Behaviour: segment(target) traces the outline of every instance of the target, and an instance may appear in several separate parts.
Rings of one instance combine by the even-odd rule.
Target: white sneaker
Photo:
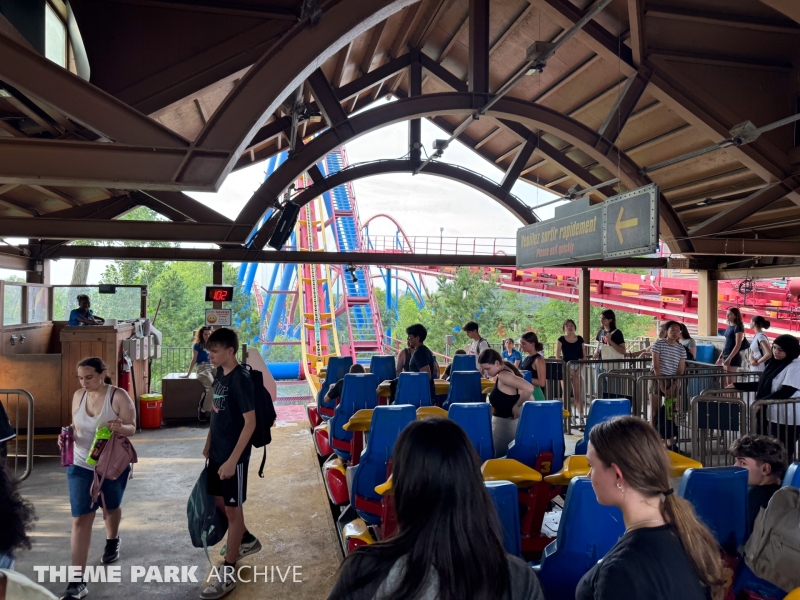
[[[254,540],[248,543],[242,542],[240,546],[237,562],[247,556],[257,553],[262,549],[262,545],[258,539],[254,537]],[[224,544],[220,552],[221,556],[225,557],[227,552],[227,544]]]
[[[216,580],[211,583],[204,589],[202,591],[200,595],[201,600],[215,600],[223,597],[236,588],[236,581],[234,576],[231,574],[227,576],[222,576],[221,580]]]

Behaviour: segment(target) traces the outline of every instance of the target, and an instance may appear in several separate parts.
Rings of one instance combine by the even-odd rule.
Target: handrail
[[[19,428],[20,407],[19,396],[21,395],[27,397],[28,403],[28,413],[26,439],[26,467],[22,477],[16,480],[19,482],[23,481],[29,477],[31,473],[33,460],[34,426],[34,398],[28,391],[20,389],[0,389],[0,395],[6,395],[7,398],[14,394],[18,397],[15,418],[15,438]],[[15,455],[15,474],[16,472],[16,460],[19,455]]]

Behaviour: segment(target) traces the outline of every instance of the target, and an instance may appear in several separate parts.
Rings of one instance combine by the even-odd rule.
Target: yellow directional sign
[[[622,220],[624,210],[624,206],[620,208],[615,227],[620,244],[624,243],[622,232],[623,228],[624,229],[635,227],[638,225],[638,218],[634,218],[630,219]]]
[[[654,251],[658,246],[658,191],[655,183],[642,188],[621,194],[598,204],[592,204],[588,196],[555,208],[555,218],[520,228],[517,233],[517,268],[522,269],[552,265],[566,265],[574,262],[642,255]]]
[[[604,204],[604,220],[606,230],[603,241],[603,256],[605,259],[641,255],[654,251],[658,246],[658,190],[655,183],[608,199]]]

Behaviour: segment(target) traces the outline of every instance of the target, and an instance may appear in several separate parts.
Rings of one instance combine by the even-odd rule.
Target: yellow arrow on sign
[[[628,228],[636,227],[638,224],[638,218],[634,218],[630,219],[622,220],[623,213],[624,211],[624,207],[621,207],[616,223],[616,231],[620,244],[624,243],[623,242],[622,230]]]

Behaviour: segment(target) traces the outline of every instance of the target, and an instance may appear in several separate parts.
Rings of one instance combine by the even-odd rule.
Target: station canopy
[[[422,172],[459,181],[482,191],[525,224],[536,222],[534,212],[511,193],[518,178],[562,196],[587,187],[593,203],[654,182],[659,186],[660,235],[672,252],[689,256],[694,267],[715,270],[727,265],[800,267],[799,125],[793,122],[762,132],[758,129],[796,114],[800,105],[800,3],[782,0],[289,0],[73,0],[15,4],[41,6],[48,28],[24,11],[0,10],[0,237],[28,237],[27,257],[4,251],[1,266],[24,265],[47,258],[73,257],[278,260],[279,254],[262,251],[271,233],[260,221],[304,172],[312,185],[291,199],[300,205],[338,184],[368,176],[418,170],[427,157],[420,147],[420,119],[427,119],[506,172],[500,184],[447,163],[447,149]],[[316,166],[326,154],[358,136],[399,121],[409,121],[409,154],[327,175]],[[227,174],[289,149],[291,155],[260,187],[233,222],[181,192],[218,190]],[[216,249],[88,247],[68,243],[79,239],[184,241],[216,243]],[[114,220],[137,206],[148,206],[173,222],[151,223]],[[53,24],[63,26],[63,52],[52,53]],[[685,154],[715,147],[688,159]],[[514,257],[487,257],[501,263]]]

